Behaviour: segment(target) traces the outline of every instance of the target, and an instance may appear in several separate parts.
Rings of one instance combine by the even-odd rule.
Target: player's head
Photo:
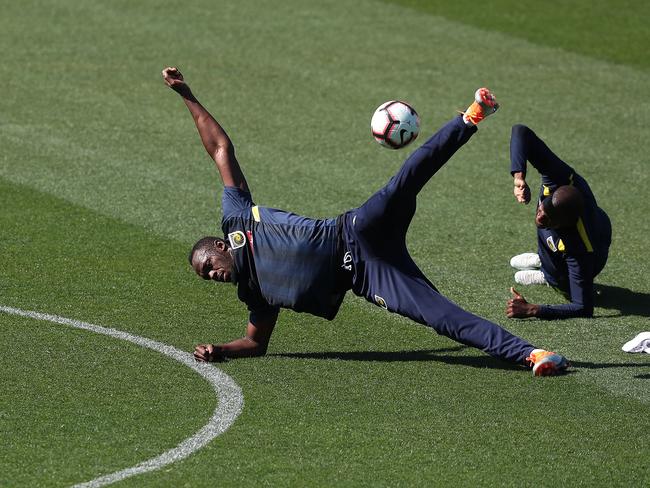
[[[584,201],[581,192],[573,186],[566,185],[558,187],[552,195],[544,199],[538,206],[535,220],[538,227],[549,228],[554,229],[570,227],[576,224],[584,209]]]
[[[220,237],[207,236],[196,242],[189,255],[189,261],[196,273],[204,279],[222,282],[231,282],[233,278],[234,261],[226,241]]]

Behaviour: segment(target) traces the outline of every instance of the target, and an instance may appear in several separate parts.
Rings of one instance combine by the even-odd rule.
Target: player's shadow
[[[462,365],[477,368],[489,369],[520,370],[520,366],[510,364],[488,356],[460,356],[445,354],[460,351],[467,348],[466,346],[458,346],[448,348],[421,350],[389,351],[336,351],[314,352],[276,353],[272,356],[294,359],[306,359],[377,362],[401,362],[424,361],[434,361],[452,365]]]
[[[634,363],[598,363],[582,361],[570,361],[570,365],[575,368],[596,369],[619,368],[650,368],[650,362]],[[650,378],[650,374],[641,374],[634,377],[639,378],[644,378],[642,379]]]
[[[390,351],[338,351],[274,353],[269,356],[298,359],[336,360],[347,361],[390,362],[433,361],[453,365],[462,365],[476,368],[510,370],[522,370],[521,366],[505,362],[489,356],[460,356],[447,354],[461,351],[467,349],[466,345],[446,348],[422,350]],[[598,363],[582,361],[570,361],[571,368],[566,374],[572,374],[577,372],[572,368],[582,369],[633,368],[650,367],[650,362],[638,363]],[[641,374],[634,377],[642,379],[650,379],[650,374]]]
[[[650,294],[646,293],[636,292],[629,289],[610,285],[595,284],[595,306],[607,309],[617,310],[619,313],[615,315],[626,316],[633,315],[635,316],[650,317]]]

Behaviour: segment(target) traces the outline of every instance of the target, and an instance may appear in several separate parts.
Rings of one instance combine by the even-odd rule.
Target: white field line
[[[187,457],[207,444],[213,439],[227,430],[234,422],[243,409],[243,396],[241,390],[232,378],[210,364],[196,362],[192,355],[165,344],[118,330],[104,327],[58,316],[23,310],[0,305],[0,312],[56,323],[90,331],[130,342],[156,351],[168,356],[194,370],[211,384],[218,398],[218,405],[207,424],[192,436],[184,440],[177,446],[156,457],[129,468],[99,477],[87,482],[75,485],[75,488],[93,488],[107,485],[135,475],[159,469],[164,466]]]

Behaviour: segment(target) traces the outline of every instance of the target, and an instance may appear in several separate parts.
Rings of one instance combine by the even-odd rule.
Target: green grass
[[[425,13],[443,17],[482,29],[501,32],[507,35],[527,40],[536,44],[554,47],[596,58],[644,69],[650,68],[650,57],[647,52],[647,47],[650,43],[650,31],[645,23],[650,15],[650,4],[642,0],[613,0],[575,1],[549,0],[542,2],[530,0],[495,0],[480,5],[470,0],[462,0],[450,2],[442,0],[383,0],[388,2],[409,7]],[[477,47],[481,45],[480,35],[473,39]],[[489,58],[489,50],[481,53]]]
[[[503,107],[425,188],[408,239],[413,256],[442,292],[467,309],[495,321],[532,342],[565,353],[574,363],[572,375],[541,380],[349,296],[335,322],[283,311],[267,357],[219,364],[243,389],[244,412],[225,434],[186,460],[120,483],[124,486],[335,486],[575,486],[641,486],[650,483],[648,429],[650,358],[622,354],[620,346],[639,331],[648,329],[647,188],[650,183],[644,143],[650,118],[643,4],[629,4],[637,16],[624,16],[620,2],[559,2],[547,15],[535,4],[525,16],[519,4],[492,3],[484,23],[462,2],[399,5],[376,1],[329,2],[186,2],[182,8],[171,2],[27,2],[5,5],[0,23],[4,76],[0,112],[0,304],[66,316],[152,338],[189,352],[196,342],[228,340],[242,334],[246,316],[233,287],[203,283],[187,265],[187,250],[196,237],[219,229],[218,177],[204,153],[185,107],[158,79],[163,66],[178,63],[200,99],[224,124],[234,141],[257,202],[316,216],[332,216],[362,202],[394,172],[407,152],[379,149],[367,132],[371,110],[388,98],[410,100],[423,117],[423,137],[467,105],[476,86],[493,87]],[[66,486],[131,466],[171,448],[205,424],[214,408],[215,399],[204,380],[166,357],[119,340],[0,313],[0,359],[4,393],[0,398],[0,486]],[[529,124],[588,179],[615,227],[609,264],[597,281],[604,286],[595,318],[550,322],[506,320],[503,312],[512,278],[508,257],[534,247],[533,208],[515,205],[508,170],[509,126],[518,122]],[[559,301],[550,289],[521,290],[533,301]],[[492,62],[477,65],[477,47],[490,54]]]

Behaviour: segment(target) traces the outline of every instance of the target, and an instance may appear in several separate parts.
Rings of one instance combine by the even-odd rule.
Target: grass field
[[[283,310],[267,356],[218,364],[243,389],[244,410],[228,431],[186,459],[118,483],[122,486],[649,486],[650,356],[623,354],[621,345],[640,331],[650,330],[648,162],[650,58],[647,53],[649,3],[639,1],[493,2],[480,13],[474,3],[414,0],[185,2],[32,0],[3,4],[0,25],[3,66],[0,117],[0,305],[60,315],[154,339],[188,352],[199,342],[230,340],[243,334],[246,315],[233,287],[202,282],[187,265],[187,252],[197,237],[220,229],[219,180],[182,103],[159,79],[164,65],[179,65],[197,95],[230,132],[257,202],[317,217],[333,216],[361,203],[391,176],[408,152],[382,150],[367,130],[373,109],[388,98],[409,100],[423,117],[423,138],[468,104],[476,87],[488,85],[503,107],[424,189],[408,239],[414,258],[442,292],[465,308],[496,322],[532,342],[565,354],[573,363],[571,375],[542,379],[464,347],[349,295],[333,323]],[[202,378],[170,358],[123,341],[51,323],[0,313],[0,486],[69,486],[133,466],[172,448],[201,428],[215,410],[215,395]],[[512,283],[509,256],[534,249],[533,207],[514,204],[507,151],[513,123],[527,123],[586,178],[613,222],[614,236],[609,263],[601,275],[595,318],[552,322],[508,320],[503,313]],[[547,303],[561,300],[549,288],[520,289],[531,301]]]

